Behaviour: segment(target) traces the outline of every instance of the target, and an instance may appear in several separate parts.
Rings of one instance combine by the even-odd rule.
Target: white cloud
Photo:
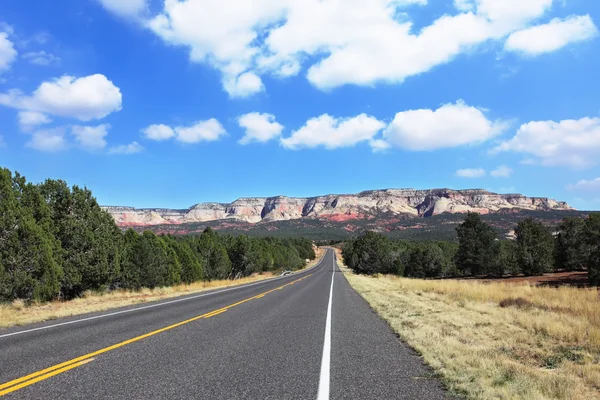
[[[164,124],[156,125],[152,125],[146,128],[141,131],[147,139],[158,141],[162,141],[174,138],[178,141],[185,143],[194,143],[216,141],[228,133],[217,119],[211,118],[212,119],[197,122],[189,126],[178,126],[173,128]]]
[[[79,78],[64,76],[51,81],[42,83],[29,97],[18,90],[12,90],[7,93],[0,94],[0,104],[21,110],[32,111],[63,117],[74,118],[84,121],[103,118],[113,112],[121,110],[122,96],[119,88],[103,75],[97,74]]]
[[[8,70],[16,58],[18,53],[14,48],[14,44],[8,39],[9,32],[0,32],[0,72]]]
[[[175,136],[174,130],[170,127],[166,125],[163,124],[151,125],[141,131],[147,139],[158,141],[161,141],[169,139]]]
[[[20,127],[23,132],[28,132],[40,125],[48,124],[53,120],[46,115],[42,113],[31,111],[20,111],[18,114],[18,122]]]
[[[62,60],[60,58],[52,54],[48,53],[44,51],[39,51],[37,52],[28,52],[23,54],[22,57],[23,58],[32,64],[43,66],[47,66],[57,64]]]
[[[493,153],[506,152],[510,151],[527,155],[527,164],[538,163],[547,166],[564,166],[578,168],[583,168],[598,165],[598,154],[600,154],[600,118],[583,118],[579,120],[566,120],[558,122],[552,121],[538,121],[530,122],[521,126],[513,138],[502,143],[491,151]]]
[[[26,146],[40,151],[49,152],[57,152],[66,149],[68,146],[65,137],[65,128],[61,127],[52,129],[38,131],[32,134],[31,139],[26,144]]]
[[[408,150],[422,151],[453,147],[484,142],[502,132],[506,125],[502,122],[491,122],[480,109],[468,105],[459,100],[456,104],[446,104],[435,110],[426,109],[412,110],[397,113],[394,119],[385,131],[384,136],[391,145]]]
[[[472,0],[454,0],[454,5],[457,10],[465,12],[472,11],[475,7]]]
[[[254,142],[258,142],[263,143],[273,139],[279,137],[284,128],[284,126],[276,122],[274,114],[249,113],[239,117],[238,120],[239,126],[245,129],[245,135],[240,139],[239,143],[245,145]]]
[[[245,97],[263,90],[263,75],[271,75],[281,77],[296,75],[306,67],[308,80],[320,89],[326,90],[349,84],[368,86],[378,83],[399,83],[409,77],[426,72],[439,65],[450,62],[459,55],[491,40],[502,40],[513,32],[526,28],[552,6],[553,0],[455,0],[456,14],[441,16],[423,29],[415,29],[407,5],[426,4],[426,0],[229,0],[226,7],[221,0],[166,0],[162,11],[145,19],[141,15],[150,15],[144,1],[101,0],[106,8],[122,16],[128,16],[140,22],[169,44],[188,49],[191,61],[208,64],[220,71],[224,89],[233,97]]]
[[[362,113],[356,117],[343,119],[324,114],[319,117],[308,120],[303,127],[293,132],[291,136],[280,140],[283,146],[290,149],[311,148],[322,146],[328,149],[353,146],[360,142],[367,141],[372,142],[376,134],[384,128],[385,124],[375,118]]]
[[[240,98],[247,97],[260,92],[264,90],[263,82],[259,76],[252,72],[246,72],[236,77],[226,77],[223,82],[225,90],[229,93],[231,97],[236,97]]]
[[[146,0],[98,0],[107,10],[112,12],[122,17],[131,17],[136,18],[140,16],[141,14],[147,10],[147,5]]]
[[[109,150],[109,154],[116,154],[127,155],[139,153],[143,151],[144,147],[137,142],[136,143],[135,141],[131,143],[126,145],[121,145],[113,147]]]
[[[78,126],[76,125],[71,127],[71,132],[75,137],[75,139],[82,148],[91,151],[97,151],[105,148],[107,144],[105,138],[107,135],[111,125],[105,124],[95,126]]]
[[[369,142],[369,144],[374,152],[383,152],[387,150],[391,147],[389,143],[387,141],[380,139],[374,139]]]
[[[568,190],[585,191],[600,191],[600,178],[596,178],[592,180],[581,180],[576,183],[577,184],[568,185],[567,188]]]
[[[499,178],[508,178],[513,173],[512,169],[505,165],[501,165],[490,173],[492,177]]]
[[[178,141],[185,143],[197,143],[205,141],[209,142],[218,140],[223,136],[227,134],[224,128],[217,119],[212,118],[208,120],[196,122],[194,125],[187,127],[179,126],[174,129]]]
[[[556,18],[546,24],[536,26],[512,33],[507,40],[504,46],[505,50],[520,52],[529,55],[537,55],[555,51],[571,43],[583,41],[590,39],[598,35],[598,30],[589,14],[584,16],[572,16],[565,19]]]
[[[484,169],[480,168],[470,168],[466,169],[461,169],[457,170],[455,174],[457,177],[466,178],[480,178],[485,176],[486,175],[486,171]]]

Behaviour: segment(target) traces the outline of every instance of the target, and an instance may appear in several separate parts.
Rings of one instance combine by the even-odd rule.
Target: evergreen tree
[[[22,194],[21,190],[23,186],[19,176],[13,180],[12,174],[6,169],[0,169],[0,299],[9,300],[19,298],[29,300],[39,300],[44,301],[54,299],[59,293],[62,270],[56,261],[53,252],[53,243],[51,235],[38,225],[30,208],[21,206],[19,202]]]
[[[194,253],[190,247],[187,241],[177,240],[168,236],[162,238],[175,253],[181,265],[181,282],[189,284],[203,279],[204,268],[203,264]]]
[[[456,228],[457,234],[459,241],[459,246],[455,258],[456,266],[461,273],[467,275],[478,275],[489,274],[494,272],[499,252],[499,247],[496,234],[491,226],[482,221],[479,214],[469,212],[461,225]]]
[[[515,230],[517,246],[517,259],[522,271],[526,276],[539,275],[552,270],[553,262],[552,256],[554,243],[552,234],[549,229],[540,222],[534,221],[531,217],[519,222]]]
[[[582,218],[566,217],[559,226],[559,232],[556,238],[554,250],[555,269],[560,270],[573,271],[582,270],[586,268],[589,257],[590,249],[589,244],[584,235],[585,222]]]
[[[232,266],[225,247],[221,242],[217,233],[209,227],[207,227],[197,240],[194,241],[194,249],[198,256],[203,261],[206,266],[205,275],[204,275],[207,280],[225,279],[229,277],[231,273]]]
[[[600,213],[591,213],[585,221],[584,236],[585,234],[586,241],[589,247],[588,268],[589,274],[589,280],[592,285],[600,285]]]
[[[351,264],[351,268],[356,272],[362,274],[370,274],[381,273],[386,274],[395,272],[397,267],[395,261],[393,251],[389,239],[378,233],[367,231],[356,239],[353,243],[353,252]]]
[[[120,245],[121,233],[110,215],[102,210],[90,191],[76,186],[71,190],[64,181],[47,180],[40,188],[41,192],[50,206],[55,235],[59,241],[62,249],[62,264],[65,272],[62,284],[62,293],[66,298],[76,297],[86,290],[108,288],[115,282],[119,274],[120,264]]]
[[[162,239],[151,231],[146,231],[137,238],[130,254],[130,261],[134,267],[134,271],[138,271],[139,277],[138,285],[132,289],[138,289],[142,287],[151,288],[169,286],[180,283],[181,279],[181,265],[174,251],[166,245]]]

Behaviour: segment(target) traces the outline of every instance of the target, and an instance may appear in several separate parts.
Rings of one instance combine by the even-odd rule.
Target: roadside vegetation
[[[182,237],[160,236],[148,231],[140,234],[130,229],[123,233],[116,225],[111,216],[102,211],[89,189],[75,186],[71,188],[62,180],[48,180],[40,184],[29,183],[21,176],[6,169],[0,169],[0,303],[30,304],[56,300],[70,300],[83,297],[90,298],[90,292],[101,296],[127,290],[139,292],[145,289],[173,287],[207,286],[205,282],[232,280],[283,270],[298,270],[306,265],[306,261],[316,258],[312,242],[302,238],[251,238],[247,236],[220,235],[208,227],[201,235]],[[168,289],[174,293],[179,289]]]
[[[575,217],[565,218],[554,234],[550,229],[541,222],[528,218],[519,222],[515,228],[516,240],[499,240],[495,230],[481,219],[478,213],[469,213],[462,224],[456,227],[458,242],[420,242],[390,239],[383,235],[368,231],[344,243],[342,247],[342,253],[345,264],[355,272],[361,274],[392,274],[400,276],[418,278],[480,277],[533,276],[555,271],[589,271],[589,284],[594,285],[600,284],[600,214],[590,214],[586,219]]]
[[[470,399],[600,399],[600,296],[597,288],[588,288],[535,286],[526,281],[512,283],[490,279],[442,279],[438,278],[495,277],[511,275],[535,276],[555,270],[568,271],[589,270],[589,285],[597,285],[600,266],[600,214],[592,214],[585,219],[565,218],[555,235],[540,223],[528,218],[518,223],[515,241],[497,241],[494,231],[475,214],[469,214],[457,229],[458,243],[393,241],[373,232],[367,232],[343,245],[342,258],[347,267],[343,268],[349,282],[410,346],[417,350],[443,380],[451,392],[463,395]]]
[[[0,328],[29,324],[37,322],[52,320],[59,318],[109,310],[115,308],[128,306],[193,294],[209,290],[223,288],[256,282],[277,276],[276,272],[270,272],[253,273],[252,275],[234,280],[229,279],[206,281],[200,281],[189,284],[184,284],[168,287],[163,287],[151,289],[145,288],[136,291],[123,289],[108,291],[87,291],[80,296],[69,301],[56,300],[48,302],[26,302],[20,299],[15,300],[9,303],[0,304]],[[324,248],[316,248],[316,258],[308,263],[306,268],[313,267],[324,254]]]

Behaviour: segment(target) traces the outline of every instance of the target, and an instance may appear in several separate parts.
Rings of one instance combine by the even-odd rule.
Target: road
[[[334,251],[328,251],[314,268],[295,274],[253,284],[153,304],[76,317],[0,331],[0,395],[8,399],[167,399],[370,399],[444,399],[446,395],[440,384],[413,351],[399,341],[388,325],[379,318],[350,286],[336,265]]]

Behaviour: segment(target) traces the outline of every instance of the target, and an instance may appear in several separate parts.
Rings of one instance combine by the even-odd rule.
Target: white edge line
[[[0,339],[8,337],[43,330],[78,323],[132,312],[158,307],[175,303],[182,302],[221,293],[245,288],[289,277],[299,275],[294,273],[293,275],[281,276],[267,279],[257,282],[239,286],[232,287],[221,290],[168,301],[121,311],[109,313],[81,319],[50,325],[0,335]],[[300,272],[299,274],[307,272],[317,267],[323,262],[325,255],[324,255],[319,262],[310,268]]]
[[[330,365],[331,343],[331,320],[332,308],[333,288],[335,273],[335,256],[334,254],[333,263],[333,267],[327,313],[326,325],[325,330],[323,350],[321,365],[319,384],[317,400],[329,400],[330,388]]]

